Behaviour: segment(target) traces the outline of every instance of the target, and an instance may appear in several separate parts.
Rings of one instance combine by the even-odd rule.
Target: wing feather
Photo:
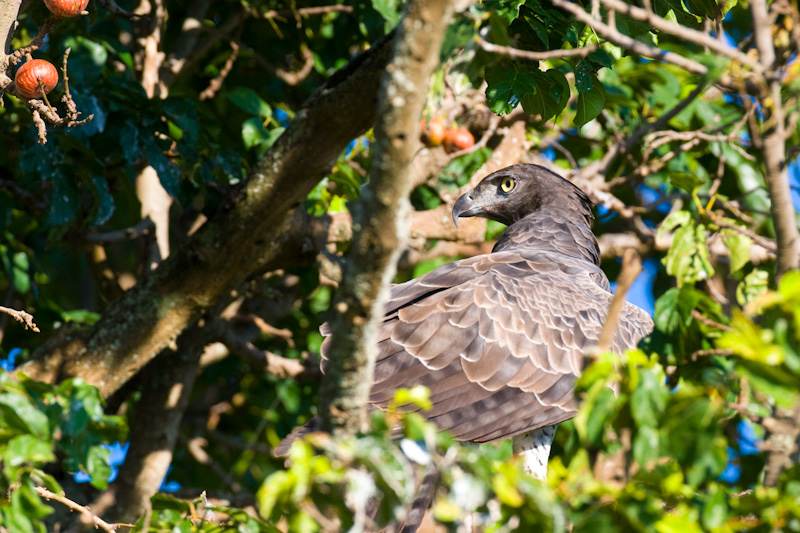
[[[577,406],[573,395],[574,381],[581,372],[584,348],[598,340],[612,295],[606,277],[597,265],[553,251],[537,250],[529,251],[507,250],[450,263],[415,280],[393,287],[385,321],[379,332],[379,352],[370,402],[383,408],[391,399],[397,388],[423,384],[431,390],[432,409],[421,413],[461,440],[488,442],[560,422],[574,416]],[[625,304],[612,347],[619,352],[634,345],[652,329],[652,319],[638,307]],[[328,343],[323,343],[323,357]],[[325,326],[322,334],[330,334]]]

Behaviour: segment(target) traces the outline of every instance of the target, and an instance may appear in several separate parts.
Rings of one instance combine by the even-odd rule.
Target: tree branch
[[[549,0],[552,4],[572,14],[580,21],[592,27],[596,32],[609,41],[632,51],[642,56],[649,57],[671,63],[695,74],[704,75],[708,73],[708,68],[697,62],[672,52],[649,46],[633,38],[626,36],[614,28],[594,18],[581,7],[567,0]]]
[[[354,236],[350,258],[334,308],[336,313],[331,321],[333,334],[328,368],[320,390],[321,428],[330,432],[351,434],[363,428],[366,422],[367,406],[377,348],[376,335],[388,295],[388,286],[396,270],[396,263],[407,239],[410,209],[408,198],[411,191],[410,165],[418,146],[419,119],[422,114],[428,81],[437,63],[439,51],[450,16],[449,1],[410,0],[400,23],[394,47],[394,55],[383,78],[380,94],[379,120],[375,130],[376,140],[372,148],[372,169],[370,181],[354,209]]]
[[[757,73],[762,73],[771,63],[762,63],[752,58],[734,47],[728,46],[723,42],[714,38],[710,35],[675,23],[661,17],[652,12],[626,3],[619,0],[600,0],[603,5],[612,10],[622,13],[636,20],[645,22],[658,30],[675,36],[685,41],[697,44],[748,67]]]
[[[506,46],[490,43],[483,39],[480,35],[476,34],[475,39],[481,48],[489,52],[505,55],[511,57],[536,61],[544,61],[568,57],[585,57],[600,47],[596,44],[583,47],[571,49],[562,49],[539,52],[518,49]]]
[[[761,103],[765,114],[764,123],[769,125],[762,135],[762,148],[766,172],[765,176],[771,201],[771,213],[775,231],[777,248],[776,277],[778,279],[789,270],[800,268],[800,244],[795,212],[792,202],[789,184],[785,148],[785,119],[781,91],[781,80],[769,81],[770,105],[765,98]],[[751,5],[753,16],[755,38],[761,60],[767,65],[774,63],[776,56],[772,35],[772,25],[767,9],[766,0],[752,0]]]
[[[33,359],[17,370],[39,379],[58,380],[77,375],[97,385],[105,397],[116,391],[221,297],[249,276],[299,244],[295,236],[286,232],[293,211],[320,180],[329,173],[334,162],[349,141],[369,129],[375,118],[374,96],[390,53],[391,33],[338,71],[309,99],[283,134],[257,164],[237,194],[218,215],[200,228],[182,247],[119,299],[110,305],[101,319],[89,332],[81,334],[66,352],[47,342]]]
[[[17,322],[21,323],[24,327],[38,333],[40,331],[36,324],[35,324],[33,320],[33,316],[26,312],[17,310],[2,306],[0,306],[0,312],[8,315],[15,319]]]
[[[34,489],[40,496],[48,500],[53,500],[62,504],[71,510],[79,512],[96,528],[100,529],[108,533],[115,533],[120,527],[133,528],[134,524],[110,524],[94,514],[90,509],[71,500],[64,495],[55,493],[43,487],[39,486]]]

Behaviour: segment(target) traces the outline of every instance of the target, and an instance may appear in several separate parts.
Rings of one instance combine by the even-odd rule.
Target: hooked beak
[[[482,213],[482,206],[477,205],[473,197],[474,190],[471,190],[460,197],[455,203],[453,207],[452,214],[453,222],[458,229],[458,218],[463,217],[472,217]]]

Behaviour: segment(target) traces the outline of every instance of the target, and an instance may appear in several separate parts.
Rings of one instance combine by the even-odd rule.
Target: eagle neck
[[[581,216],[569,216],[559,213],[537,211],[510,225],[493,248],[493,252],[517,250],[522,251],[546,251],[557,252],[580,260],[584,260],[599,266],[600,262],[600,254],[598,242],[591,229],[586,218]]]

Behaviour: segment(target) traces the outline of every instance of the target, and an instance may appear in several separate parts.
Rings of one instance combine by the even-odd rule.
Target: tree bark
[[[0,39],[2,39],[2,46],[0,49],[0,88],[4,88],[12,81],[6,73],[8,66],[6,63],[6,57],[10,50],[13,36],[16,26],[16,22],[19,10],[21,4],[21,0],[15,0],[0,2]]]
[[[201,228],[187,243],[108,308],[101,319],[84,338],[82,350],[56,351],[62,358],[54,361],[51,344],[18,370],[36,379],[51,381],[78,376],[97,386],[105,398],[116,391],[178,336],[221,297],[249,276],[266,251],[271,255],[279,254],[281,245],[293,246],[281,233],[294,210],[317,183],[326,175],[347,143],[371,127],[376,116],[376,96],[381,74],[390,56],[392,35],[388,35],[332,76],[305,104],[287,130],[253,170],[241,189],[215,217]]]
[[[182,417],[188,405],[207,334],[200,328],[193,327],[186,330],[180,341],[176,352],[163,354],[170,360],[149,365],[144,372],[142,399],[137,406],[129,442],[129,451],[116,479],[92,507],[93,512],[112,522],[123,523],[135,522],[149,510],[150,499],[159,489],[171,464]]]
[[[766,0],[752,0],[751,5],[753,15],[754,33],[760,61],[763,66],[767,85],[768,97],[761,99],[765,114],[764,123],[768,125],[763,135],[763,153],[765,165],[765,173],[771,204],[771,212],[777,244],[776,279],[780,278],[787,271],[800,268],[800,244],[795,211],[792,203],[788,178],[785,145],[786,141],[785,120],[781,91],[781,80],[769,78],[778,76],[774,67],[776,56],[772,30],[772,21],[768,12]],[[764,102],[771,101],[771,105]]]
[[[353,433],[364,427],[366,420],[366,407],[374,366],[377,328],[382,318],[390,282],[395,273],[397,260],[407,241],[410,221],[411,162],[419,144],[418,129],[427,91],[428,80],[437,64],[442,41],[450,16],[450,3],[445,0],[413,0],[408,3],[396,37],[393,56],[381,85],[378,123],[375,129],[376,140],[372,148],[370,181],[354,209],[354,237],[349,262],[345,271],[343,283],[334,306],[336,314],[331,322],[333,333],[328,370],[320,390],[320,409],[322,429],[341,434]]]

